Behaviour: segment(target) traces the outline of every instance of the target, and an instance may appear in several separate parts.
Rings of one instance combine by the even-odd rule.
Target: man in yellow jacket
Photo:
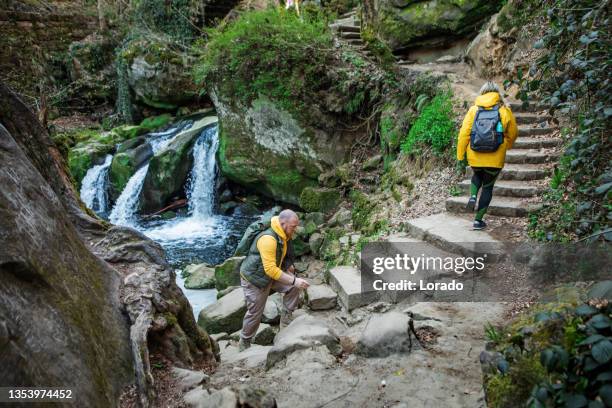
[[[471,212],[475,209],[478,192],[481,188],[481,193],[476,212],[474,224],[474,229],[480,230],[486,227],[483,218],[492,199],[494,183],[504,165],[507,150],[511,148],[518,135],[518,130],[516,121],[510,109],[505,103],[498,86],[492,82],[487,82],[482,87],[474,105],[470,108],[465,117],[459,133],[457,147],[457,160],[463,161],[467,153],[467,161],[473,172],[470,188],[470,196],[467,207]],[[484,152],[471,150],[471,137],[473,125],[478,111],[483,109],[489,110],[499,108],[499,114],[503,135],[503,141],[495,151]]]
[[[291,245],[291,240],[299,224],[297,213],[287,209],[280,212],[278,216],[272,217],[270,228],[258,234],[253,241],[247,255],[240,268],[241,284],[244,291],[247,307],[239,342],[239,352],[247,349],[260,324],[267,299],[271,290],[278,292],[283,294],[283,307],[281,313],[281,327],[288,325],[291,319],[291,314],[298,305],[300,290],[305,289],[309,286],[308,282],[295,276],[293,264],[286,267],[286,272],[281,269],[284,265],[285,258]]]

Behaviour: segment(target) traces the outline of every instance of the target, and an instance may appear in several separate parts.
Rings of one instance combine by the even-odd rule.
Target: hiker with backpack
[[[249,348],[251,344],[251,340],[256,333],[261,321],[266,302],[271,290],[283,294],[283,304],[281,312],[281,328],[286,327],[292,319],[292,313],[298,305],[300,290],[305,289],[310,285],[307,281],[296,276],[294,266],[288,260],[293,252],[291,240],[299,224],[298,214],[286,208],[277,215],[271,218],[270,227],[256,235],[249,247],[248,253],[240,267],[241,285],[243,289],[247,306],[247,311],[244,317],[239,343],[239,352]]]
[[[476,230],[481,230],[487,226],[483,218],[492,199],[494,184],[504,165],[506,151],[511,148],[518,134],[516,121],[510,109],[506,104],[497,85],[493,82],[486,82],[480,90],[480,95],[476,98],[475,103],[466,114],[459,132],[457,147],[457,160],[464,162],[467,153],[467,162],[473,171],[470,187],[470,197],[467,204],[467,209],[473,212],[476,207],[475,221],[472,227]],[[480,197],[476,208],[477,194],[481,190]]]

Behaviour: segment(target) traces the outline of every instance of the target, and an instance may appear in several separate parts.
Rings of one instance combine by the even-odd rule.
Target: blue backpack
[[[499,112],[499,106],[495,105],[492,109],[488,110],[479,106],[471,129],[470,138],[470,149],[476,152],[495,152],[503,142],[503,129],[501,125],[501,118]]]

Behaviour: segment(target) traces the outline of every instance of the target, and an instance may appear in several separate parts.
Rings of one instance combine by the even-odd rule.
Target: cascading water
[[[190,214],[194,217],[201,219],[210,218],[213,214],[215,200],[216,172],[217,174],[215,156],[218,146],[218,133],[217,126],[212,126],[205,129],[196,142],[194,149],[194,166],[191,174],[189,186],[187,194]]]
[[[105,214],[108,210],[108,173],[112,160],[112,155],[107,155],[104,162],[89,169],[82,181],[80,193],[81,198],[86,206],[99,214]]]
[[[126,226],[135,226],[136,220],[136,213],[140,195],[148,169],[149,165],[148,162],[138,170],[131,177],[116,202],[108,219],[114,224]],[[151,133],[146,141],[150,144],[154,155],[162,150],[170,144],[174,137],[187,127],[179,125],[164,132],[156,133]]]

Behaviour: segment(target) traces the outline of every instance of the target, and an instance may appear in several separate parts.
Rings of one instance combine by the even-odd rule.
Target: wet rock
[[[224,189],[219,196],[219,199],[218,199],[220,203],[224,203],[232,200],[233,196],[232,192],[228,189]]]
[[[230,286],[240,286],[240,266],[245,258],[244,256],[236,256],[227,259],[220,265],[214,267],[215,285],[218,290],[223,290]]]
[[[241,328],[244,315],[246,311],[246,303],[242,289],[238,288],[229,293],[221,298],[215,303],[206,307],[200,312],[198,320],[198,325],[203,328],[209,333],[214,333],[227,332],[232,333]]]
[[[312,285],[306,289],[306,296],[308,300],[308,306],[313,310],[327,310],[336,307],[337,301],[337,294],[327,285]]]
[[[302,315],[295,318],[288,327],[280,331],[274,340],[274,344],[268,355],[266,365],[268,369],[287,356],[297,350],[308,348],[318,345],[322,345],[326,346],[330,353],[337,356],[341,351],[339,339],[329,326],[323,321],[308,315]]]
[[[302,190],[299,199],[299,205],[305,210],[311,212],[320,212],[325,213],[337,207],[341,197],[339,191],[336,189],[324,187],[322,188],[307,187]]]
[[[410,350],[408,334],[408,325],[409,317],[405,314],[397,312],[389,312],[382,314],[373,314],[370,318],[357,343],[355,352],[366,357],[385,357],[395,353],[407,352]],[[413,339],[413,346],[418,343]]]
[[[234,201],[227,201],[219,204],[219,212],[222,214],[227,215],[231,215],[235,209],[239,206],[239,203],[238,203]]]
[[[113,200],[117,199],[127,184],[129,180],[137,170],[139,168],[152,157],[153,153],[151,146],[147,143],[137,145],[134,149],[128,149],[114,155],[112,161],[109,171],[109,179],[111,187],[111,196]]]
[[[185,281],[185,288],[190,289],[209,289],[215,287],[215,270],[207,265],[205,264],[199,264],[197,265],[191,265],[187,266],[185,271],[187,275]]]

